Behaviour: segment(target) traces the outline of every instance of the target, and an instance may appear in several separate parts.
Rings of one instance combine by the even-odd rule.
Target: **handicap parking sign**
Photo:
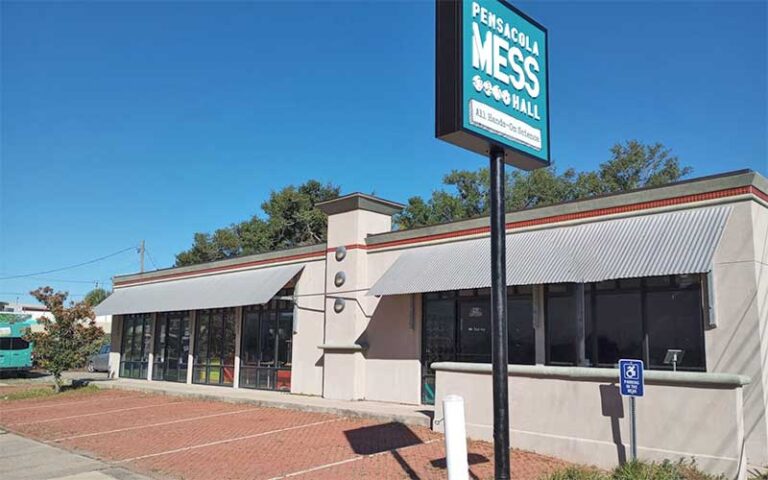
[[[622,396],[641,397],[644,395],[644,368],[642,360],[623,359],[619,360],[620,382],[620,391]]]

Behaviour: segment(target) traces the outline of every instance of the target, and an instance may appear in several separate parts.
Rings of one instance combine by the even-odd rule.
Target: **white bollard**
[[[468,463],[466,433],[464,406],[464,401],[462,397],[457,395],[447,395],[443,400],[444,432],[445,436],[446,458],[448,474],[448,480],[468,480]]]

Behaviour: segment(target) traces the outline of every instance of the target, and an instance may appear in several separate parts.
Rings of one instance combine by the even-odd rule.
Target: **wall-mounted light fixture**
[[[346,301],[342,298],[336,298],[334,302],[334,307],[333,305],[334,310],[336,313],[340,313],[344,310]]]

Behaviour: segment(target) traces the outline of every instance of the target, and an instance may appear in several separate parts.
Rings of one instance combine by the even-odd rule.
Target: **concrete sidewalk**
[[[117,468],[107,463],[70,452],[0,430],[0,477],[5,480],[149,480],[149,477],[139,475],[123,468]]]
[[[327,413],[346,417],[363,418],[384,421],[389,421],[430,428],[434,411],[433,406],[395,404],[382,402],[333,400],[312,396],[297,395],[281,392],[201,385],[156,381],[124,379],[97,382],[98,388],[112,388],[173,395],[192,398],[238,403],[245,403],[268,407],[289,409],[320,413]]]

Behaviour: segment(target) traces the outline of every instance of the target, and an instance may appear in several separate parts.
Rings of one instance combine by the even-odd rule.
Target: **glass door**
[[[159,313],[157,317],[157,323],[155,331],[155,347],[153,369],[153,379],[185,383],[187,377],[190,331],[189,312],[179,312]]]
[[[235,309],[230,307],[225,309],[212,309],[199,311],[196,321],[196,328],[194,361],[193,382],[202,384],[232,386],[234,378],[235,338]]]
[[[241,343],[241,354],[240,387],[284,391],[290,391],[293,323],[293,302],[273,299],[266,305],[257,305],[245,307],[243,313],[243,335]],[[283,291],[277,295],[290,295],[291,291]]]
[[[150,328],[151,318],[151,314],[124,315],[122,326],[120,368],[120,377],[124,378],[147,379],[148,358],[151,336]]]

